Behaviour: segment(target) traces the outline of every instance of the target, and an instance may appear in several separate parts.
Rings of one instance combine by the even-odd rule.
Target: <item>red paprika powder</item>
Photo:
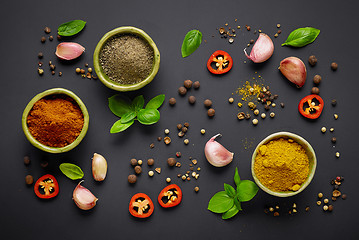
[[[45,145],[52,147],[64,147],[72,143],[79,136],[84,124],[84,116],[79,106],[76,101],[64,94],[55,94],[43,98],[36,102],[30,112],[27,118],[27,124],[30,132],[36,140]]]

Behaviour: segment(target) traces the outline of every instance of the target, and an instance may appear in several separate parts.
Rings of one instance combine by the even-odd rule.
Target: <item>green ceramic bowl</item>
[[[267,137],[259,143],[253,153],[252,158],[251,167],[252,175],[257,185],[264,191],[271,195],[281,197],[287,197],[295,195],[301,192],[308,186],[312,179],[314,175],[317,163],[316,156],[314,151],[310,144],[303,138],[295,134],[287,132],[278,132],[273,134],[272,134]],[[309,173],[307,178],[298,191],[278,192],[273,191],[268,188],[260,182],[255,173],[254,168],[255,159],[259,150],[260,146],[278,138],[292,139],[296,142],[300,144],[306,151],[309,161]]]
[[[26,137],[32,145],[46,152],[53,153],[60,153],[69,151],[77,146],[82,140],[85,136],[87,132],[89,124],[89,115],[85,105],[77,95],[70,91],[66,89],[60,88],[53,88],[40,93],[35,96],[27,105],[23,113],[22,118],[22,127]],[[35,103],[44,97],[55,94],[63,94],[68,96],[74,99],[79,106],[84,116],[84,124],[82,129],[79,135],[75,140],[75,141],[68,145],[64,147],[59,148],[55,147],[51,147],[43,144],[36,140],[31,134],[28,128],[27,123],[27,118],[30,111]]]
[[[153,80],[157,73],[159,69],[160,61],[160,54],[158,49],[156,45],[152,39],[142,30],[134,27],[128,26],[120,27],[113,30],[105,34],[98,43],[95,49],[93,57],[94,68],[98,77],[104,85],[110,88],[115,90],[124,92],[125,91],[132,91],[137,90],[143,87],[148,84]],[[131,34],[136,35],[140,37],[146,41],[153,50],[154,54],[154,61],[151,73],[147,77],[147,78],[140,82],[136,84],[126,85],[117,83],[111,80],[104,72],[99,60],[100,53],[103,47],[107,40],[114,36],[119,34]]]

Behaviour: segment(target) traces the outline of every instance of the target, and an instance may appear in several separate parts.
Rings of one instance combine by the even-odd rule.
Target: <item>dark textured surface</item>
[[[0,52],[2,56],[1,65],[1,165],[0,232],[4,239],[161,239],[257,239],[265,237],[269,239],[335,239],[358,239],[359,231],[357,227],[358,205],[357,174],[358,170],[357,137],[358,131],[357,90],[357,3],[352,1],[145,1],[7,1],[2,4],[0,17],[2,25]],[[136,26],[147,32],[157,44],[161,54],[161,67],[154,81],[141,90],[125,94],[130,98],[142,93],[147,100],[163,92],[167,97],[161,111],[161,121],[153,126],[143,126],[137,123],[123,133],[111,135],[108,130],[117,119],[107,107],[107,98],[117,93],[96,81],[86,80],[75,74],[75,68],[88,62],[92,67],[92,54],[98,40],[107,32],[119,26]],[[228,221],[223,221],[220,216],[206,210],[209,199],[216,192],[222,190],[224,182],[233,184],[234,168],[238,166],[241,179],[251,179],[250,164],[251,155],[257,143],[270,134],[279,131],[288,131],[299,134],[311,143],[317,154],[318,166],[314,179],[305,191],[294,197],[279,199],[260,191],[252,201],[243,204],[244,211]],[[61,87],[71,90],[83,100],[90,114],[90,126],[86,137],[78,147],[70,152],[57,155],[44,153],[32,146],[26,139],[21,128],[21,116],[26,104],[38,93],[54,87]],[[277,103],[284,102],[286,108],[275,107],[275,119],[265,118],[255,127],[248,121],[239,122],[236,117],[239,108],[226,102],[236,88],[259,74],[263,77],[274,93],[280,94]],[[58,41],[40,43],[44,27],[49,26],[54,34],[59,24],[74,19],[87,20],[87,27],[72,40],[81,44],[87,49],[84,55],[71,63],[59,62],[54,53]],[[60,162],[71,162],[81,166],[85,174],[84,186],[88,188],[99,198],[98,205],[91,211],[80,211],[72,201],[72,192],[78,182],[66,178],[58,169]],[[256,39],[253,29],[260,29],[273,38],[276,49],[271,59],[263,64],[245,63],[243,51],[250,39]],[[318,73],[323,79],[319,87],[326,106],[320,119],[311,123],[300,116],[297,109],[298,100],[310,93],[313,84],[311,78]],[[221,143],[236,154],[230,166],[220,169],[210,166],[205,159],[203,149],[205,142],[215,133],[222,133]],[[301,90],[286,81],[277,69],[280,60],[291,55],[301,57],[308,67],[308,81]],[[54,200],[42,201],[34,195],[32,188],[25,185],[25,174],[32,174],[36,179],[47,173],[55,175],[60,183],[60,193]],[[298,49],[279,46],[293,29],[311,25],[322,30],[314,44]],[[149,195],[155,203],[155,212],[149,219],[142,221],[132,218],[128,212],[129,199],[139,191]],[[331,193],[330,179],[341,174],[345,179],[341,189],[349,198],[334,202],[334,211],[329,214],[316,205],[316,193],[323,192],[328,198]],[[184,196],[181,204],[174,209],[162,209],[156,201],[157,195],[165,185],[165,177],[169,177],[182,188]],[[207,71],[205,64],[211,53],[219,49],[229,52],[234,60],[233,70],[218,78]],[[145,165],[136,185],[128,186],[127,176],[134,171],[128,162],[133,157],[140,159],[155,158],[155,167],[162,167],[162,173],[152,178],[147,177],[149,167]],[[199,28],[205,40],[196,52],[187,58],[181,58],[180,49],[186,31]],[[104,183],[96,183],[91,176],[91,158],[94,152],[104,155],[109,164],[108,175]],[[183,182],[176,177],[177,173],[187,170],[190,156],[197,158],[202,171],[198,181]],[[219,37],[217,29],[227,22],[232,26],[242,25],[232,45]],[[178,97],[177,89],[185,79],[202,82],[199,90],[190,90],[186,97]],[[188,134],[191,143],[186,147],[176,135],[176,123],[190,122]],[[182,168],[168,169],[166,159],[178,151],[182,152]],[[212,99],[216,113],[215,119],[209,119],[202,103],[206,98]],[[157,136],[163,136],[164,128],[170,128],[172,140],[170,147],[156,141]],[[276,218],[263,212],[264,206],[279,204],[281,216]],[[41,50],[44,54],[44,76],[37,75],[37,54]],[[47,64],[50,59],[56,64],[56,72],[63,71],[63,77],[51,76]],[[316,67],[309,67],[306,59],[313,54],[319,59]],[[276,23],[281,23],[282,34],[276,40],[272,37],[276,31]],[[288,211],[294,202],[299,206],[297,215],[289,215]],[[335,127],[334,133],[320,133],[321,126]],[[192,94],[198,99],[194,106],[188,105],[187,98]],[[23,163],[24,155],[30,155],[32,162],[27,168]],[[334,60],[340,65],[336,72],[331,71],[330,64]],[[176,96],[176,107],[170,107],[167,100]],[[329,140],[335,135],[338,139],[335,149]],[[45,170],[39,166],[44,159],[50,164]],[[334,97],[339,101],[334,109],[329,103]],[[243,29],[246,24],[252,27],[251,33]],[[201,189],[197,195],[193,189],[197,184]],[[337,149],[342,155],[336,160],[335,153]],[[207,129],[204,137],[200,133],[201,128]],[[334,112],[340,115],[336,122],[333,117]],[[305,206],[310,206],[310,212],[304,212]],[[152,142],[156,144],[154,149],[148,148]]]

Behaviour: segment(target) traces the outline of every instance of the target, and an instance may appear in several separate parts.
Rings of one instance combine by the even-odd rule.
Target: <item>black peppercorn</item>
[[[149,166],[155,165],[154,164],[154,159],[151,158],[147,160],[148,167]]]
[[[204,102],[205,107],[210,108],[212,105],[212,101],[208,99],[207,98]]]
[[[335,99],[334,98],[331,102],[332,106],[336,106],[337,104],[337,100]]]
[[[182,129],[182,124],[177,124],[177,128],[178,130]]]
[[[332,137],[332,140],[331,138],[332,143],[336,143],[336,137]]]
[[[252,38],[250,41],[250,44],[253,44],[254,42],[254,40]]]
[[[188,127],[182,127],[181,131],[185,133],[186,133],[188,129],[186,128]]]
[[[52,31],[51,30],[49,27],[45,27],[44,32],[48,34]]]
[[[25,156],[24,159],[24,163],[25,165],[29,165],[31,161],[30,160],[29,156]]]
[[[195,81],[193,84],[194,89],[198,89],[200,86],[200,82],[199,81]]]
[[[213,108],[209,108],[211,109],[208,109],[207,114],[209,117],[213,117],[215,114],[215,110]]]
[[[184,83],[184,87],[188,89],[190,89],[192,87],[192,83],[194,83],[190,80],[185,80]]]
[[[317,62],[317,58],[313,55],[311,55],[308,60],[308,61],[311,66],[315,66]]]
[[[136,183],[137,179],[137,176],[133,174],[132,174],[128,176],[128,182],[132,184],[135,183]]]
[[[318,87],[313,87],[311,91],[312,94],[319,94],[319,92],[320,92]]]
[[[28,175],[25,177],[25,181],[27,185],[32,185],[32,184],[34,180],[32,175]]]
[[[187,89],[184,87],[179,87],[178,91],[181,96],[182,94],[182,96],[186,94],[187,93]]]
[[[176,99],[174,98],[170,98],[169,100],[169,104],[172,106],[176,104]]]
[[[192,105],[196,102],[196,98],[193,96],[189,96],[188,100],[191,105],[192,103]]]
[[[44,43],[46,42],[46,38],[45,37],[41,37],[41,42]]]
[[[314,84],[318,85],[321,81],[322,79],[320,75],[315,75],[313,79]]]
[[[142,171],[142,170],[141,166],[136,166],[134,169],[136,174],[140,174]]]
[[[174,158],[169,158],[168,157],[167,162],[170,167],[173,167],[176,163],[176,159]]]
[[[130,160],[130,163],[132,166],[136,166],[137,164],[137,159],[134,159],[134,158]]]
[[[38,53],[38,58],[41,59],[43,58],[43,53],[41,52]]]

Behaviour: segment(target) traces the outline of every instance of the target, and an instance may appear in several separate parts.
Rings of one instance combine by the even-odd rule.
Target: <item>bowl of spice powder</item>
[[[287,197],[295,195],[304,190],[310,183],[314,175],[317,162],[315,152],[309,143],[303,138],[295,134],[287,132],[279,132],[270,135],[260,142],[256,148],[252,156],[252,162],[251,166],[253,178],[258,186],[264,191],[272,195],[280,197]]]
[[[52,153],[60,153],[69,151],[77,146],[82,140],[87,133],[89,122],[89,115],[86,107],[79,97],[72,92],[62,88],[53,88],[37,94],[28,104],[23,112],[22,121],[22,127],[25,135],[32,145],[44,151]]]
[[[150,83],[154,78],[158,71],[160,63],[160,54],[156,45],[149,35],[147,35],[143,30],[133,27],[127,26],[117,28],[105,34],[98,43],[95,49],[93,57],[94,64],[94,68],[99,78],[104,85],[112,89],[119,91],[131,91],[139,89]]]

